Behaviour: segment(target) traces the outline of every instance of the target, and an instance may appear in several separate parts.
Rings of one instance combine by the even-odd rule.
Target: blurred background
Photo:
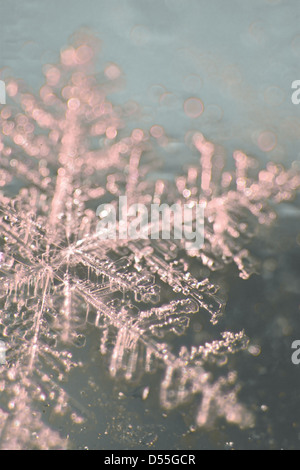
[[[41,64],[56,62],[59,51],[68,41],[71,35],[80,28],[84,27],[94,32],[103,43],[98,67],[111,62],[117,63],[123,71],[126,85],[116,99],[120,102],[135,101],[141,107],[145,125],[159,124],[164,126],[168,134],[179,143],[172,148],[172,158],[180,153],[185,134],[188,130],[201,128],[206,137],[226,147],[229,153],[238,148],[264,158],[279,161],[290,161],[299,157],[297,142],[300,129],[300,107],[291,103],[291,83],[299,78],[300,42],[300,9],[298,0],[230,0],[226,1],[182,0],[77,0],[11,0],[7,2],[0,0],[0,50],[2,77],[12,74],[25,80],[32,88],[41,86],[42,80]],[[185,113],[184,102],[192,97],[201,99],[203,110],[198,102],[187,104]]]

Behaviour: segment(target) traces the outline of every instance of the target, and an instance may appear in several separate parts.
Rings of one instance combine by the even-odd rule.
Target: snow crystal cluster
[[[236,372],[228,367],[228,357],[247,348],[248,342],[244,332],[225,331],[213,341],[191,345],[189,332],[195,318],[204,325],[216,325],[224,310],[225,302],[222,290],[210,280],[210,274],[233,262],[244,280],[256,270],[256,262],[247,249],[248,241],[256,234],[258,226],[272,223],[275,217],[274,204],[291,199],[300,185],[300,176],[296,169],[286,170],[278,164],[269,163],[263,171],[254,159],[237,150],[228,165],[221,149],[206,140],[200,132],[192,135],[192,143],[199,153],[199,163],[190,167],[172,182],[154,179],[150,174],[157,166],[156,147],[165,136],[162,129],[155,125],[151,130],[135,129],[128,135],[125,125],[127,118],[126,110],[112,104],[107,97],[117,85],[121,73],[117,65],[109,65],[102,78],[92,72],[96,46],[91,38],[80,37],[78,42],[62,50],[60,64],[44,66],[45,82],[38,96],[31,94],[21,82],[11,79],[7,84],[7,104],[0,107],[0,337],[6,345],[6,364],[0,365],[0,445],[4,448],[64,448],[67,440],[40,417],[39,402],[48,401],[56,414],[66,416],[73,422],[83,423],[85,415],[74,408],[64,387],[64,380],[73,368],[83,365],[72,357],[73,347],[84,347],[86,325],[93,325],[99,333],[99,361],[104,356],[111,375],[133,380],[148,372],[161,369],[164,374],[159,391],[162,408],[170,409],[195,399],[197,403],[196,425],[210,425],[219,416],[244,428],[253,424],[253,414],[237,399],[240,386]],[[103,203],[115,204],[119,196],[126,196],[131,203],[156,204],[173,204],[179,202],[192,205],[201,202],[205,206],[204,246],[189,252],[184,239],[100,240],[96,229],[97,223],[96,208]]]

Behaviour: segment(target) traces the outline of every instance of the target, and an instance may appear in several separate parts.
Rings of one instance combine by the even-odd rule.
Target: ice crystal
[[[199,274],[204,265],[211,271],[222,269],[227,263],[234,263],[245,280],[256,267],[246,246],[259,224],[268,224],[275,218],[273,204],[291,198],[300,183],[299,173],[270,163],[265,170],[260,170],[255,160],[238,151],[234,155],[235,168],[226,170],[223,154],[199,133],[193,135],[192,142],[201,155],[199,165],[191,167],[172,183],[147,177],[156,164],[154,138],[147,132],[136,128],[129,136],[125,135],[126,112],[108,101],[107,97],[120,75],[118,67],[105,71],[106,80],[94,74],[91,66],[95,50],[93,40],[81,37],[80,42],[63,50],[59,64],[44,67],[46,81],[38,97],[30,94],[22,83],[12,79],[7,85],[8,104],[1,108],[0,121],[0,228],[1,232],[0,245],[0,314],[1,336],[7,347],[7,364],[0,366],[1,409],[0,414],[0,441],[2,448],[64,448],[68,443],[40,414],[39,402],[50,401],[54,413],[80,423],[86,418],[64,388],[64,381],[74,367],[81,367],[82,363],[71,356],[74,347],[84,347],[86,326],[92,324],[100,333],[100,353],[106,357],[110,374],[132,380],[158,368],[165,370],[159,395],[163,407],[169,409],[190,401],[194,395],[200,402],[196,417],[198,426],[208,425],[219,416],[244,428],[253,422],[253,416],[238,400],[239,383],[235,372],[226,367],[228,356],[248,347],[244,332],[223,332],[219,339],[192,347],[187,339],[193,317],[216,324],[225,307],[224,299],[218,286]],[[200,201],[205,204],[205,244],[200,250],[188,251],[185,240],[100,240],[97,231],[96,207],[100,204],[114,201],[125,194],[131,202],[141,202],[145,205],[182,202],[193,204]],[[173,341],[180,336],[180,344]]]

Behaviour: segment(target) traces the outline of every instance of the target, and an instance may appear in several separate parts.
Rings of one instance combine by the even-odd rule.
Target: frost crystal
[[[234,170],[226,170],[223,153],[199,133],[193,135],[192,142],[201,155],[199,165],[190,168],[172,183],[151,178],[151,170],[156,166],[154,137],[138,128],[128,136],[123,136],[126,111],[112,105],[107,98],[120,74],[119,68],[106,72],[107,80],[100,81],[92,72],[94,48],[92,39],[80,37],[80,42],[62,51],[60,64],[44,67],[46,81],[38,97],[28,93],[21,83],[11,80],[6,89],[11,101],[1,108],[0,121],[0,274],[0,334],[7,347],[6,364],[0,366],[1,407],[0,412],[0,443],[3,448],[64,448],[68,443],[40,415],[38,402],[49,401],[55,414],[70,417],[71,421],[81,423],[84,419],[64,389],[64,381],[71,369],[83,365],[71,357],[74,347],[84,347],[86,326],[91,324],[100,331],[100,353],[106,356],[110,374],[131,380],[158,368],[165,370],[159,393],[162,407],[169,409],[190,401],[194,395],[199,402],[196,420],[198,426],[208,425],[219,416],[242,427],[251,425],[254,417],[238,400],[239,385],[236,373],[227,367],[228,356],[248,347],[244,332],[224,332],[218,340],[191,346],[189,332],[195,316],[205,325],[206,317],[215,326],[226,305],[219,287],[199,274],[205,265],[208,272],[224,268],[227,263],[234,263],[245,280],[256,268],[246,246],[259,224],[270,224],[275,216],[273,204],[290,199],[300,184],[299,173],[270,163],[265,170],[259,170],[257,162],[240,151],[234,152]],[[201,202],[205,204],[205,244],[200,250],[187,251],[186,240],[99,240],[96,229],[97,224],[96,209],[100,204],[112,203],[125,194],[132,203],[155,204],[183,202],[191,205]]]

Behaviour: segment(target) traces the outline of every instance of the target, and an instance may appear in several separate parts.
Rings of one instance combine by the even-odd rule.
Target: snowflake
[[[132,380],[159,368],[165,370],[160,390],[160,400],[163,408],[170,409],[195,399],[200,400],[196,421],[198,426],[211,425],[218,416],[242,427],[253,425],[253,415],[238,400],[239,385],[236,372],[227,367],[228,356],[249,347],[244,332],[223,332],[220,338],[200,345],[190,346],[190,332],[194,317],[215,326],[226,305],[220,289],[207,276],[199,277],[204,265],[210,272],[235,262],[242,278],[247,279],[257,265],[245,247],[259,224],[270,224],[275,218],[273,204],[290,199],[300,185],[299,173],[271,163],[260,171],[255,160],[238,151],[234,153],[235,169],[227,172],[222,153],[199,133],[193,134],[193,144],[201,154],[200,164],[190,168],[173,182],[154,180],[150,173],[156,168],[155,143],[162,135],[135,129],[130,136],[125,136],[126,111],[108,101],[107,95],[112,92],[120,77],[120,70],[114,65],[105,70],[105,79],[96,78],[92,66],[95,53],[94,39],[80,36],[78,43],[63,49],[60,64],[44,67],[46,80],[38,98],[28,92],[23,84],[11,79],[6,88],[11,102],[1,108],[0,121],[0,273],[0,333],[7,347],[7,364],[0,366],[1,407],[0,412],[0,441],[2,448],[65,448],[68,442],[40,416],[40,402],[49,401],[56,415],[68,416],[72,423],[82,423],[85,418],[64,388],[64,381],[72,369],[82,367],[83,363],[73,358],[72,350],[85,346],[86,326],[91,324],[101,332],[100,353],[106,357],[110,375]],[[186,240],[100,240],[97,231],[96,209],[100,204],[113,203],[124,194],[130,201],[147,205],[182,202],[192,204],[201,201],[205,206],[205,243],[201,249],[187,250]]]

